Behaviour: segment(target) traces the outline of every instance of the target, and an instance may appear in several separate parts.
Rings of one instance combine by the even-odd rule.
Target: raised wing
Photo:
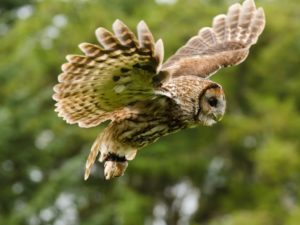
[[[257,9],[253,0],[245,0],[242,5],[238,4],[235,4],[230,7],[226,15],[222,14],[217,16],[213,19],[212,27],[207,27],[203,28],[199,31],[198,35],[193,37],[181,48],[163,64],[162,69],[169,72],[174,77],[186,75],[193,75],[205,78],[216,72],[221,68],[238,64],[245,60],[249,52],[251,45],[255,44],[265,25],[265,16],[262,8]]]
[[[62,72],[58,78],[59,83],[54,88],[55,93],[52,98],[57,101],[56,106],[56,110],[60,116],[69,123],[77,123],[82,127],[90,127],[95,126],[104,121],[112,118],[112,112],[137,101],[146,100],[155,97],[154,88],[154,80],[162,80],[158,77],[155,77],[161,65],[163,58],[163,45],[161,40],[155,43],[153,37],[146,24],[142,21],[137,25],[138,36],[138,40],[131,30],[119,20],[116,20],[113,25],[114,34],[103,28],[96,29],[96,36],[101,46],[85,43],[80,44],[79,48],[84,52],[85,56],[77,55],[68,55],[66,58],[68,62],[62,65]]]

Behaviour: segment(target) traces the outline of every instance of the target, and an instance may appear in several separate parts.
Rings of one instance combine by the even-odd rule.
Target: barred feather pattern
[[[184,114],[185,110],[180,108],[172,99],[161,96],[154,101],[146,101],[138,102],[132,106],[128,113],[124,116],[117,118],[106,127],[102,133],[98,136],[93,145],[90,153],[86,162],[85,179],[88,179],[93,165],[98,155],[99,155],[99,162],[105,162],[104,167],[104,174],[106,179],[123,175],[127,167],[129,160],[133,160],[138,150],[147,145],[156,141],[160,137],[179,130],[187,126],[187,117],[191,116]],[[120,159],[118,160],[109,160],[110,156]],[[167,87],[170,88],[171,84]]]
[[[154,39],[145,22],[141,21],[137,26],[138,34],[138,40],[132,31],[123,23],[119,20],[116,20],[113,25],[114,34],[103,28],[96,29],[96,36],[101,46],[88,43],[83,43],[78,46],[85,55],[68,55],[66,58],[68,62],[62,65],[62,72],[58,78],[59,83],[54,88],[55,93],[52,98],[57,101],[56,108],[57,114],[69,123],[78,123],[80,127],[90,127],[95,126],[106,120],[113,119],[114,112],[121,110],[125,106],[133,102],[152,98],[155,96],[153,88],[153,78],[157,73],[163,59],[163,45],[161,40],[154,44]]]
[[[137,27],[137,37],[125,24],[117,19],[113,25],[113,33],[101,27],[96,30],[96,37],[100,45],[85,43],[78,45],[85,55],[70,55],[66,57],[68,62],[62,65],[62,72],[58,78],[59,83],[54,88],[55,93],[53,97],[56,102],[56,112],[69,123],[77,123],[82,127],[90,127],[95,126],[106,120],[112,120],[109,124],[97,138],[92,147],[86,163],[85,179],[88,179],[95,161],[99,155],[99,162],[104,162],[104,174],[106,179],[123,175],[128,165],[128,161],[134,159],[138,149],[154,142],[160,137],[183,129],[200,125],[209,126],[219,121],[223,117],[226,107],[225,95],[220,85],[211,81],[208,77],[223,67],[237,65],[247,57],[250,47],[255,44],[265,25],[265,16],[262,8],[256,8],[253,0],[245,0],[243,4],[235,4],[230,7],[226,15],[218,15],[213,20],[212,27],[204,27],[170,58],[166,63],[162,64],[164,53],[163,43],[159,39],[155,44],[154,39],[145,22],[141,21]]]
[[[217,16],[213,19],[212,27],[205,27],[200,30],[197,36],[192,37],[188,42],[163,64],[162,69],[171,73],[172,77],[188,75],[194,75],[206,78],[213,74],[221,68],[239,64],[247,57],[251,45],[255,44],[265,25],[265,16],[262,8],[257,9],[253,0],[245,0],[242,5],[237,3],[230,7],[226,15],[222,14]]]

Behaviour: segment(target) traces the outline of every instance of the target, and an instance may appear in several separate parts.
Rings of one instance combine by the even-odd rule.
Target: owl
[[[85,179],[89,177],[93,165],[98,155],[100,162],[104,162],[104,177],[109,179],[123,175],[128,165],[128,161],[133,160],[138,150],[156,141],[162,136],[184,129],[201,125],[210,126],[221,120],[225,112],[226,104],[224,92],[220,85],[210,80],[210,76],[223,67],[236,65],[245,60],[252,45],[256,43],[265,26],[265,16],[262,8],[257,9],[253,0],[246,0],[241,4],[234,4],[229,7],[227,14],[221,14],[214,17],[211,27],[204,27],[163,64],[164,50],[162,39],[155,41],[148,27],[144,21],[139,22],[137,26],[137,37],[121,20],[116,20],[112,25],[113,33],[101,27],[95,31],[96,37],[100,45],[82,43],[78,46],[85,55],[66,55],[67,62],[62,65],[62,72],[58,77],[59,83],[54,86],[55,111],[68,123],[73,124],[77,123],[81,127],[87,128],[96,126],[107,120],[111,121],[96,139],[86,162]]]

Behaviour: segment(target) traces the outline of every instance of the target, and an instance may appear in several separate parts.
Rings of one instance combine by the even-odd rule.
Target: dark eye
[[[215,107],[217,106],[218,100],[214,97],[209,97],[211,98],[207,98],[209,99],[207,100],[210,106]]]

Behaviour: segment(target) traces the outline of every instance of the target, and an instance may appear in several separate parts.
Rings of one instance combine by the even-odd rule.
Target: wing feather
[[[230,6],[226,15],[222,14],[215,17],[212,23],[212,27],[207,27],[200,29],[197,36],[192,37],[189,41],[172,56],[162,65],[162,70],[170,73],[172,77],[175,77],[185,75],[193,75],[205,78],[213,74],[221,68],[239,64],[247,57],[251,45],[255,44],[265,25],[265,19],[264,12],[262,8],[257,9],[253,0],[245,0],[241,6],[239,3]]]
[[[153,51],[154,49],[154,39],[151,32],[150,31],[148,27],[144,21],[140,21],[137,27],[139,43],[142,48],[147,51]]]
[[[106,120],[113,119],[113,113],[136,101],[151,99],[155,97],[153,77],[158,76],[157,71],[162,62],[163,52],[163,46],[161,40],[154,44],[154,38],[144,21],[140,22],[137,28],[138,32],[138,40],[130,29],[123,23],[119,20],[116,20],[113,25],[114,34],[103,28],[98,28],[95,33],[100,46],[88,43],[82,43],[78,46],[85,55],[68,55],[66,58],[68,62],[64,63],[61,68],[62,72],[58,77],[59,82],[54,88],[54,92],[53,99],[57,101],[55,111],[69,123],[77,123],[82,127],[90,127],[95,126]]]
[[[136,38],[134,34],[122,21],[118,20],[116,20],[113,24],[113,29],[116,36],[122,45],[125,46],[136,49],[138,46]]]
[[[100,27],[101,28],[96,29],[95,33],[98,41],[103,47],[105,49],[117,49],[119,46],[120,45],[119,42],[115,36],[110,32],[104,28]]]

